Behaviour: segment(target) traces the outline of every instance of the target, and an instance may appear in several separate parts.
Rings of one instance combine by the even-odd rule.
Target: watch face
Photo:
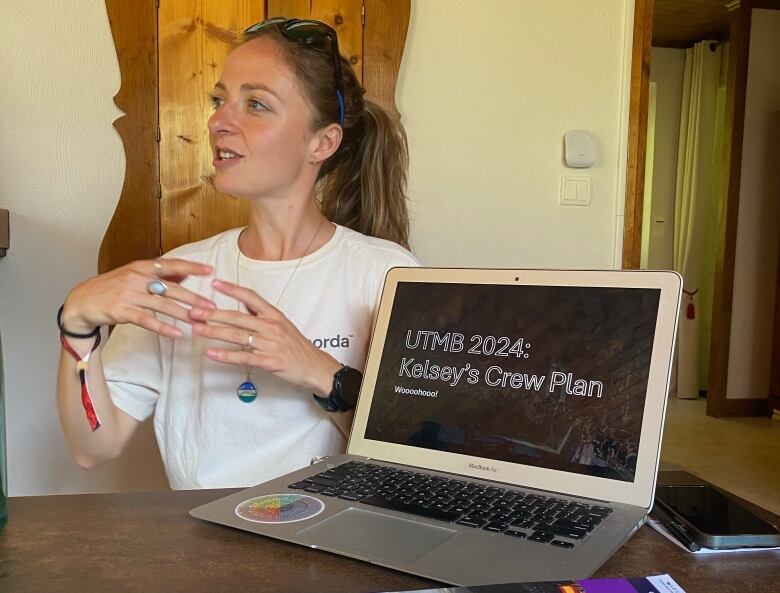
[[[356,405],[362,381],[363,375],[355,369],[348,367],[341,376],[340,384],[341,398],[343,402],[347,407],[346,409],[353,409]]]

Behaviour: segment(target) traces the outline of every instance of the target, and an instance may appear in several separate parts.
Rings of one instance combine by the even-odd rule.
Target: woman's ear
[[[312,160],[318,162],[322,162],[334,154],[340,145],[343,137],[343,129],[338,125],[333,123],[316,131],[316,140],[312,154]]]

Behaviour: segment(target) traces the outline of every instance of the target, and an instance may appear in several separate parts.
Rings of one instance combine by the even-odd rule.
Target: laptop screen
[[[633,483],[661,290],[653,288],[633,288],[398,282],[364,435],[364,439],[486,458]]]

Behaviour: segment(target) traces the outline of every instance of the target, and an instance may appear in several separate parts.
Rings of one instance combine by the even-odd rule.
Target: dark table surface
[[[18,497],[9,499],[9,523],[0,533],[0,593],[18,593],[51,591],[84,593],[136,591],[155,592],[328,592],[348,593],[409,590],[436,587],[438,583],[343,557],[196,520],[187,514],[189,509],[232,492],[226,489],[170,492]],[[645,525],[593,576],[598,577],[642,576],[669,573],[688,593],[705,592],[780,591],[780,551],[756,551],[703,556],[690,554],[674,545]],[[685,472],[661,472],[659,483],[696,483]],[[758,511],[776,524],[779,517]]]

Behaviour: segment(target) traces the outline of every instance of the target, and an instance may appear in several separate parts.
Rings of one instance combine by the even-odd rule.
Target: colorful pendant
[[[251,403],[256,399],[257,395],[257,389],[254,383],[250,379],[249,375],[246,376],[247,380],[240,385],[237,390],[237,395],[240,400],[245,403]]]

